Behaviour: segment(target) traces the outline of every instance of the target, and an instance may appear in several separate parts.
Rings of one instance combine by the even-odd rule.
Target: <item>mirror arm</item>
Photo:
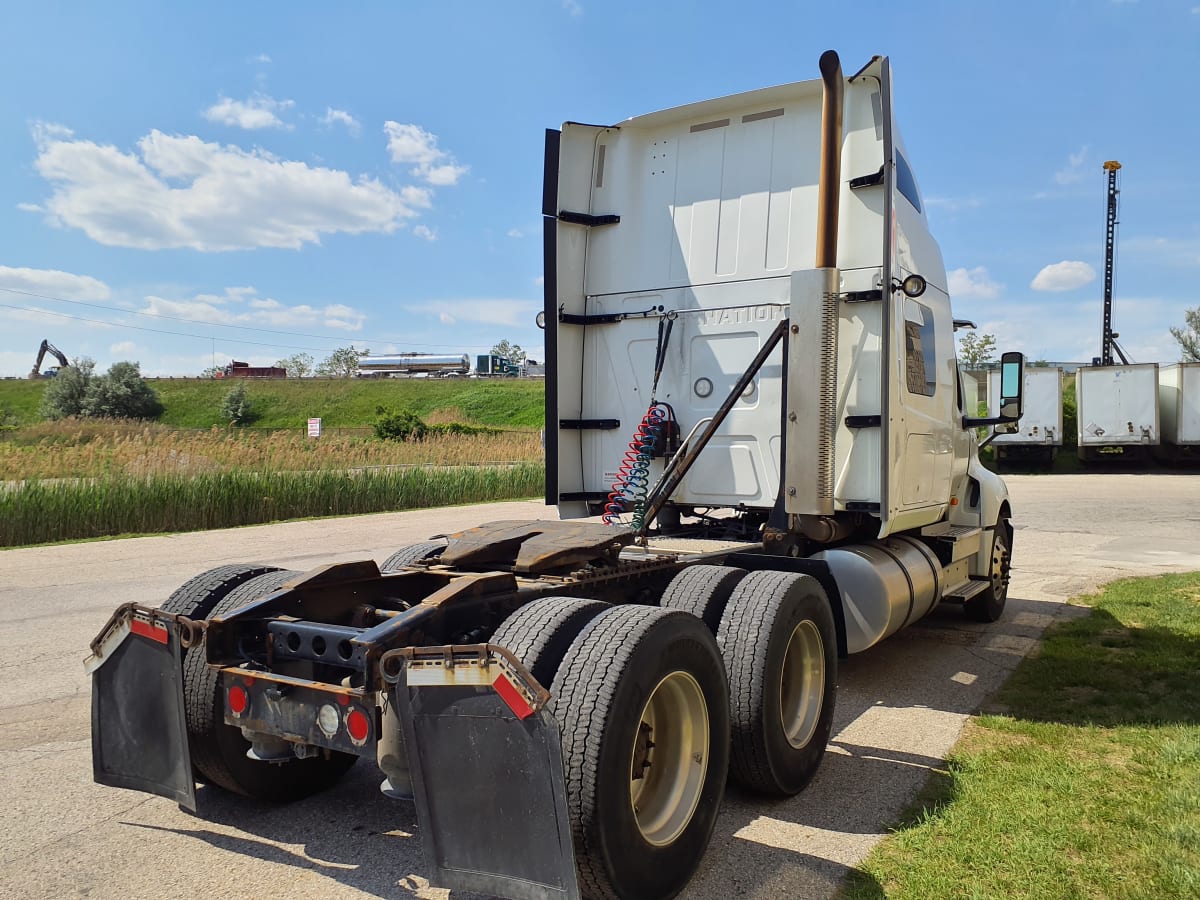
[[[964,416],[962,420],[962,428],[986,427],[1015,422],[1020,420],[1008,417],[978,418],[968,417]]]

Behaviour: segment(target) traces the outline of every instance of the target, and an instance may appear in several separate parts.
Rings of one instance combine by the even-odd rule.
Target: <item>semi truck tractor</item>
[[[521,365],[506,357],[494,354],[481,354],[476,357],[475,374],[481,377],[498,376],[513,377],[521,375]]]
[[[1018,429],[996,434],[991,443],[995,451],[997,461],[1015,460],[1037,462],[1048,466],[1053,463],[1063,442],[1063,371],[1060,367],[1034,366],[1025,368],[1023,392],[1024,407],[1022,420]],[[992,369],[988,374],[988,415],[997,415],[1001,397],[1001,371]]]
[[[840,659],[866,650],[945,603],[960,604],[970,619],[993,622],[1005,609],[1013,547],[1012,509],[1003,481],[980,465],[974,429],[1020,419],[1024,358],[1004,354],[997,416],[977,419],[963,403],[946,274],[894,116],[889,60],[876,56],[847,78],[832,50],[819,59],[821,78],[678,107],[603,127],[570,122],[546,133],[544,198],[546,393],[546,500],[558,517],[494,522],[399,549],[388,559],[331,565],[302,573],[261,565],[229,565],[195,576],[157,607],[120,605],[92,644],[94,774],[97,782],[161,794],[195,810],[197,785],[280,802],[329,787],[361,757],[379,768],[383,794],[415,805],[431,883],[514,898],[671,898],[701,865],[729,779],[768,798],[795,795],[815,776],[830,736]]]

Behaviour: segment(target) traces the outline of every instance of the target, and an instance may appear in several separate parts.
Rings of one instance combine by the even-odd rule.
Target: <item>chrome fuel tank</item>
[[[848,653],[854,653],[865,650],[926,615],[939,600],[944,586],[941,579],[942,567],[931,549],[919,541],[903,536],[896,536],[880,541],[844,546],[820,552],[813,557],[827,563],[838,585],[845,616]]]

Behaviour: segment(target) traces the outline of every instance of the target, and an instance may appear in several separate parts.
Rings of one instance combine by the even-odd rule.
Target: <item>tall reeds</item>
[[[308,517],[334,516],[530,497],[542,493],[544,466],[527,462],[501,466],[434,466],[348,470],[249,471],[241,469],[180,474],[125,475],[11,483],[0,491],[0,546],[14,546],[121,534],[190,531]]]
[[[315,440],[293,432],[256,432],[239,429],[177,430],[155,425],[107,422],[71,421],[33,426],[0,442],[0,481],[55,478],[90,478],[170,474],[187,475],[239,470],[267,473],[289,471],[342,470],[375,466],[432,464],[446,466],[475,465],[541,461],[542,450],[538,431],[527,430],[475,435],[431,435],[420,441],[381,441],[367,437],[326,436]]]

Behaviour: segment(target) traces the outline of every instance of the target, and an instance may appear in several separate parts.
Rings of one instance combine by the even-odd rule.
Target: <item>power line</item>
[[[168,315],[143,312],[83,301],[69,299],[18,289],[0,286],[0,291],[56,302],[85,306],[121,314],[168,320],[203,326],[312,338],[338,343],[343,339],[332,336],[265,328],[249,325],[238,325],[200,320]],[[408,346],[435,348],[459,348],[460,344],[439,344],[419,343],[396,337],[378,336],[375,340],[355,337],[355,341],[363,343],[402,343]],[[118,327],[126,327],[142,330],[155,331],[137,326],[105,322],[100,322]],[[256,342],[227,339],[234,342],[252,344]],[[485,345],[470,345],[471,349],[482,349]],[[80,317],[64,316],[68,318],[79,318],[84,321],[97,321]],[[212,340],[212,335],[200,336],[205,340]],[[182,334],[177,332],[159,332],[169,334]],[[6,307],[16,309],[28,309],[23,307]],[[264,346],[284,346],[280,345],[260,344]],[[309,348],[286,348],[291,349],[313,349]],[[66,315],[46,312],[53,315]]]
[[[121,329],[128,329],[184,337],[208,342],[213,340],[212,336],[150,328],[142,326],[120,323],[120,324],[36,308],[4,304],[0,304],[0,308],[18,310],[103,325]],[[286,349],[319,352],[328,352],[329,348],[304,347],[223,337],[222,340],[227,342],[267,347],[274,349]]]

